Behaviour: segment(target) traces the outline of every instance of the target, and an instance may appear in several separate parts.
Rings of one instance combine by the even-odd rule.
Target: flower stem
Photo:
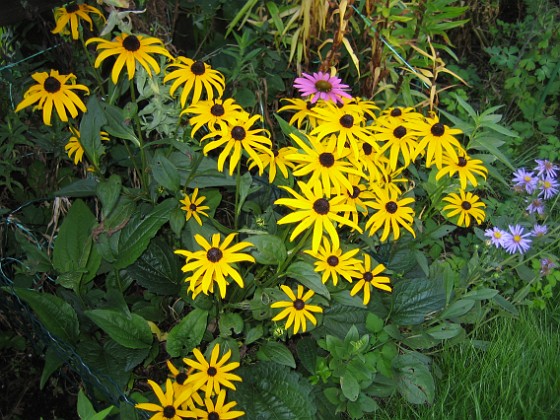
[[[148,195],[149,187],[149,183],[147,167],[147,160],[145,152],[144,147],[145,146],[142,134],[141,123],[137,112],[135,112],[133,117],[135,124],[136,130],[136,134],[138,138],[140,144],[140,148],[141,166],[140,175],[142,182],[142,186],[145,191]],[[130,90],[131,100],[133,104],[137,105],[136,91],[135,90],[133,80],[129,80],[129,86]]]

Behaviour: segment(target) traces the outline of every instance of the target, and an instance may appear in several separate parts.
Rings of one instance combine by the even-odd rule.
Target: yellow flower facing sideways
[[[59,7],[54,10],[54,18],[56,22],[56,27],[51,32],[54,34],[69,34],[67,26],[70,26],[71,33],[73,41],[79,39],[79,23],[81,19],[90,24],[90,30],[93,30],[93,22],[89,14],[94,14],[99,16],[105,23],[105,17],[97,8],[84,4],[71,4],[64,7]]]
[[[488,170],[484,165],[482,161],[478,159],[473,159],[466,154],[462,155],[459,155],[456,160],[448,156],[444,156],[443,161],[443,167],[439,169],[436,175],[436,181],[447,175],[451,177],[458,173],[461,189],[465,190],[469,183],[474,187],[478,187],[478,182],[475,175],[478,175],[485,179],[487,178]]]
[[[82,162],[83,156],[85,151],[84,150],[80,140],[81,136],[79,130],[73,127],[68,127],[72,135],[65,146],[65,150],[67,153],[68,157],[72,159],[73,154],[74,165],[78,165],[78,163]],[[101,140],[105,141],[109,141],[108,133],[101,130],[100,135]]]

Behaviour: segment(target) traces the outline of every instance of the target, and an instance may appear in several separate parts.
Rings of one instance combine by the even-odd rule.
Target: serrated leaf
[[[278,265],[285,261],[287,257],[287,251],[284,242],[279,237],[268,234],[264,234],[262,235],[253,235],[246,238],[246,240],[254,245],[254,248],[251,253],[255,258],[257,263],[268,265]]]
[[[296,365],[295,360],[292,354],[288,348],[282,344],[277,342],[270,341],[265,343],[261,346],[257,352],[257,358],[262,361],[271,361],[283,365],[288,366],[295,369]]]
[[[445,290],[441,279],[437,279],[416,278],[414,279],[404,279],[394,283],[392,296],[393,298],[393,306],[392,321],[401,325],[414,325],[422,323],[427,315],[442,309],[446,303]]]
[[[318,348],[317,343],[315,340],[308,337],[304,337],[298,341],[296,345],[296,351],[300,362],[305,368],[309,373],[314,374],[316,366]]]
[[[207,325],[208,311],[196,308],[195,308],[176,325],[169,332],[167,339],[166,346],[167,351],[171,357],[186,357],[195,347],[199,345],[206,330]]]
[[[118,311],[106,309],[93,309],[83,313],[89,318],[100,328],[105,332],[116,342],[124,347],[131,349],[140,349],[149,348],[153,342],[153,338],[151,330],[146,320],[140,316],[132,313],[128,316]]]

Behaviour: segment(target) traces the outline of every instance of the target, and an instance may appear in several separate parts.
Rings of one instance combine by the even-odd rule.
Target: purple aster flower
[[[560,168],[559,167],[548,160],[538,160],[538,159],[534,161],[538,164],[537,165],[536,170],[538,171],[537,174],[539,177],[543,175],[545,175],[549,177],[554,178],[557,176],[557,172]]]
[[[528,194],[532,194],[537,187],[538,179],[532,171],[528,171],[524,168],[520,168],[513,173],[514,177],[512,181],[514,182],[514,186],[520,189],[524,189]]]
[[[484,236],[490,238],[491,244],[498,248],[503,246],[503,240],[505,232],[497,227],[493,227],[495,228],[490,228],[485,230]]]
[[[525,209],[531,214],[536,213],[540,215],[544,214],[545,209],[544,204],[542,200],[538,198],[537,198],[530,200],[529,206]]]
[[[536,237],[541,237],[547,234],[548,230],[547,226],[545,225],[543,225],[535,224],[532,231],[532,235]]]
[[[541,197],[541,196],[546,200],[551,198],[556,195],[559,191],[558,187],[558,183],[555,178],[547,176],[543,179],[539,180],[538,185],[540,189],[538,196]]]
[[[349,89],[348,85],[341,83],[341,79],[338,78],[327,73],[317,72],[310,75],[302,72],[302,77],[295,78],[294,87],[298,89],[302,96],[306,96],[313,95],[310,103],[315,103],[320,99],[336,102],[342,102],[341,97],[351,98],[351,96],[345,91]]]
[[[520,225],[515,225],[513,226],[509,225],[509,232],[505,232],[503,236],[503,246],[508,253],[513,254],[517,252],[521,254],[525,253],[529,249],[531,245],[532,240],[530,238],[531,234],[530,232],[526,233],[524,231],[524,227]]]
[[[551,259],[547,258],[544,258],[540,260],[541,266],[540,274],[544,276],[546,276],[550,274],[552,270],[552,269],[556,267],[556,265]]]

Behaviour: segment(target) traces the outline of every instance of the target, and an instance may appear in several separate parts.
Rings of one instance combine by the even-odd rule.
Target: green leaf
[[[403,279],[394,283],[392,296],[393,298],[393,312],[391,318],[393,322],[402,325],[414,325],[422,323],[428,314],[442,309],[446,303],[445,290],[443,285],[443,281],[439,278],[433,279],[419,278],[413,279]]]
[[[155,154],[150,165],[152,172],[154,178],[158,184],[173,192],[180,190],[180,176],[176,166],[171,161],[165,157],[163,153],[158,150]]]
[[[56,337],[68,343],[75,343],[79,334],[79,323],[77,315],[73,307],[62,299],[57,296],[28,289],[16,288],[3,290],[13,290],[17,296],[25,301],[31,307],[47,330]]]
[[[207,324],[208,312],[201,309],[195,308],[176,325],[171,330],[168,335],[166,346],[168,354],[172,357],[186,357],[195,347],[199,345],[206,330]]]
[[[120,176],[113,174],[106,180],[101,181],[97,186],[97,195],[100,200],[102,204],[102,210],[103,218],[105,218],[111,213],[119,199],[120,194],[122,187],[122,182]]]
[[[456,318],[464,315],[471,310],[474,305],[475,301],[476,300],[464,298],[455,302],[450,305],[441,313],[440,318],[445,319]]]
[[[137,211],[122,230],[118,242],[117,259],[113,266],[117,269],[121,269],[127,267],[139,258],[142,253],[146,250],[150,241],[156,234],[163,224],[168,221],[170,211],[177,206],[177,200],[170,198],[159,204],[144,216]]]
[[[445,323],[438,325],[431,328],[426,331],[427,334],[432,337],[439,340],[444,340],[452,338],[457,336],[463,332],[463,328],[459,324],[451,323]]]
[[[365,321],[366,317],[369,311],[365,307],[364,309],[338,304],[340,303],[332,303],[329,307],[324,309],[323,321],[321,326],[314,331],[318,334],[323,335],[329,334],[337,337],[343,339],[352,326],[356,326],[360,335],[366,334]]]
[[[89,400],[84,393],[81,388],[78,395],[77,410],[78,414],[81,420],[102,420],[106,418],[109,414],[113,408],[113,406],[110,406],[98,413],[95,410],[92,404]]]
[[[92,177],[84,179],[81,179],[70,184],[52,193],[49,197],[90,197],[96,195],[97,181]]]
[[[84,312],[94,323],[104,331],[116,342],[122,346],[131,349],[142,349],[149,348],[153,341],[152,333],[146,320],[142,317],[133,313],[128,316],[118,311],[107,309],[95,309]]]
[[[498,290],[487,288],[483,288],[479,289],[476,289],[469,292],[462,297],[477,300],[487,300],[491,299],[498,294]]]
[[[286,271],[286,275],[296,280],[304,286],[318,294],[325,297],[330,300],[330,294],[328,290],[321,280],[321,276],[315,271],[313,265],[310,263],[302,261],[297,261],[289,266]]]
[[[293,355],[290,351],[286,346],[282,344],[277,342],[270,341],[264,343],[257,352],[257,358],[262,361],[272,361],[281,365],[288,366],[295,369],[296,365]]]
[[[373,313],[368,313],[366,319],[366,327],[369,332],[375,333],[379,333],[383,330],[384,326],[384,321],[380,317]]]
[[[41,374],[40,383],[40,389],[42,390],[50,376],[59,368],[64,364],[64,360],[59,357],[58,351],[55,350],[53,344],[46,349],[45,355],[45,363]]]
[[[396,377],[398,390],[405,399],[411,403],[415,404],[432,403],[435,395],[435,383],[426,363],[421,358],[417,357],[418,353],[411,353],[397,356],[393,361],[393,367],[397,372]]]
[[[95,167],[99,167],[99,161],[101,156],[104,152],[104,148],[102,144],[100,135],[101,127],[107,123],[107,120],[102,110],[101,105],[96,95],[90,96],[86,105],[87,111],[83,116],[80,123],[80,143],[87,157]]]
[[[519,313],[516,307],[509,301],[499,294],[497,294],[492,298],[492,302],[493,302],[501,308],[513,315],[518,317]]]
[[[246,238],[246,240],[254,245],[252,253],[258,263],[268,265],[278,265],[285,261],[287,257],[287,251],[284,242],[279,237],[268,234],[264,234],[262,235],[253,235]]]
[[[244,322],[242,317],[238,313],[226,312],[220,316],[218,323],[219,329],[222,336],[230,336],[233,334],[240,334],[243,330],[244,326]]]
[[[251,328],[247,333],[245,339],[245,345],[248,345],[253,343],[260,339],[264,334],[263,328],[260,324],[255,327]]]
[[[296,345],[296,350],[300,363],[306,368],[309,373],[314,374],[315,372],[317,357],[318,348],[316,340],[309,337],[304,337],[298,341]]]
[[[130,122],[127,123],[121,108],[109,104],[103,103],[102,105],[106,121],[105,130],[112,136],[131,141],[138,147],[142,147],[139,140],[130,126]]]
[[[352,401],[356,401],[360,393],[360,386],[356,378],[348,371],[346,371],[345,374],[340,377],[340,381],[341,389],[344,395],[348,400]]]

